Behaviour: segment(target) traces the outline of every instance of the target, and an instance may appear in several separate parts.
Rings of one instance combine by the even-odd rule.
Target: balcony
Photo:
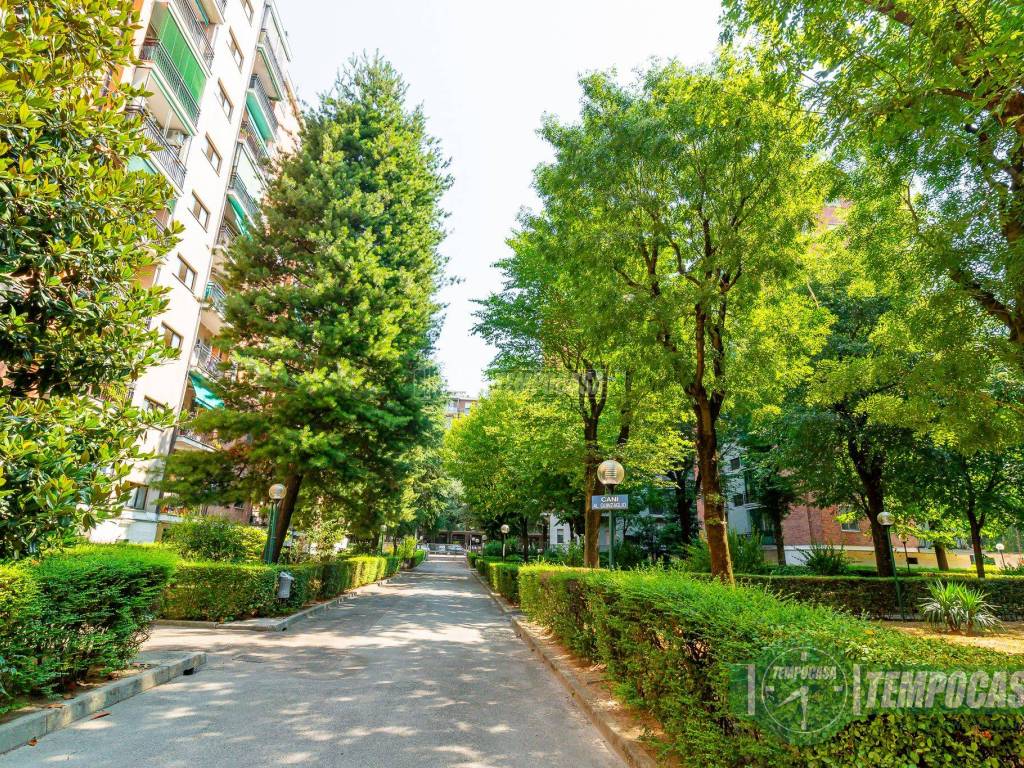
[[[169,140],[162,128],[145,108],[137,105],[131,105],[125,110],[138,116],[141,121],[146,137],[160,147],[149,155],[156,161],[179,191],[183,187],[186,171],[185,165],[179,156],[181,145],[176,145]]]
[[[213,378],[221,378],[226,375],[234,377],[237,367],[233,365],[226,369],[222,366],[223,360],[214,354],[211,346],[198,339],[193,350],[192,359],[192,366],[203,375]]]
[[[254,96],[257,103],[260,109],[263,113],[273,133],[278,130],[279,124],[272,104],[268,96],[258,75],[253,75],[250,79],[249,90]]]
[[[270,162],[271,158],[269,150],[256,129],[250,122],[248,116],[244,116],[239,133],[239,137],[252,154],[261,168]]]
[[[221,285],[216,282],[211,280],[207,285],[204,297],[219,315],[223,317],[225,312],[226,293]]]
[[[159,232],[164,233],[169,225],[171,220],[171,214],[169,209],[165,208],[157,212],[154,216],[154,220],[159,231]]]
[[[258,48],[262,51],[264,58],[267,62],[272,76],[275,80],[282,95],[285,87],[285,80],[277,51],[275,46],[272,42],[272,38],[269,26],[265,23],[261,30],[258,42]]]
[[[203,450],[212,451],[218,444],[215,435],[204,434],[185,424],[180,424],[177,430],[177,439],[188,441],[181,447],[194,448],[198,447]],[[196,414],[189,414],[190,419]]]
[[[214,49],[208,37],[208,26],[198,18],[191,0],[171,0],[178,15],[182,20],[191,41],[195,46],[203,61],[210,67],[214,57]]]
[[[229,184],[228,193],[234,195],[241,204],[247,213],[253,221],[258,221],[260,214],[259,203],[249,192],[241,178],[237,173],[232,173]]]
[[[199,105],[197,100],[185,83],[174,62],[164,46],[158,40],[150,38],[145,41],[140,53],[140,59],[151,64],[159,74],[181,106],[184,111],[193,122],[197,120],[199,112]]]

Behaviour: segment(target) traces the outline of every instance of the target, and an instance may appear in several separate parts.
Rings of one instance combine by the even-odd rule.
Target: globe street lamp
[[[387,527],[386,523],[382,523],[379,527],[380,532],[379,549],[380,554],[383,555],[384,551],[384,540]]]
[[[280,500],[284,498],[286,491],[285,485],[276,483],[269,487],[268,494],[271,500],[271,509],[268,526],[268,533],[263,556],[264,563],[272,565],[273,559],[274,541],[276,536],[277,520],[279,504]]]
[[[902,621],[906,621],[906,614],[896,565],[894,552],[891,537],[891,528],[894,523],[894,516],[886,510],[878,514],[877,519],[878,523],[885,529],[886,540],[895,587],[897,600]]]
[[[1006,569],[1004,552],[1005,546],[1001,541],[995,545],[995,549],[999,552],[1001,560],[1003,570]]]
[[[624,467],[617,461],[610,459],[604,461],[598,466],[597,473],[598,479],[605,487],[606,494],[609,485],[614,493],[615,487],[624,480]],[[615,568],[614,550],[616,531],[615,509],[609,509],[609,568]]]
[[[506,545],[506,537],[510,529],[507,524],[501,524],[500,531],[502,535],[502,560],[505,561]]]

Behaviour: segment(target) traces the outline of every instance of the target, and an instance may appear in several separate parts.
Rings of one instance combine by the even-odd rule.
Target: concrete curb
[[[159,626],[240,631],[272,632],[285,631],[294,623],[319,614],[356,595],[368,587],[387,584],[398,574],[394,576],[358,587],[328,600],[308,607],[287,616],[277,618],[271,617],[262,617],[228,622],[158,619],[154,623]]]
[[[596,684],[603,680],[603,674],[588,680],[584,679],[571,663],[572,656],[553,642],[542,637],[519,616],[512,616],[510,620],[517,634],[548,666],[601,734],[604,739],[629,768],[658,768],[659,763],[639,739],[643,729],[624,714],[615,710],[619,708],[613,703],[610,707],[607,693],[603,697],[595,690]]]
[[[572,664],[573,656],[554,642],[543,638],[527,623],[521,611],[492,590],[490,586],[475,568],[470,567],[471,571],[501,611],[508,618],[516,633],[526,644],[554,672],[555,676],[594,725],[608,745],[624,762],[629,768],[658,768],[659,763],[639,739],[644,730],[631,717],[620,711],[621,707],[606,692],[603,696],[596,686],[604,679],[602,675],[593,676],[590,680],[584,679]]]
[[[171,660],[123,679],[106,684],[61,703],[58,708],[49,708],[23,715],[0,725],[0,754],[13,750],[107,707],[183,675],[190,675],[207,662],[206,652],[195,652],[176,657]]]

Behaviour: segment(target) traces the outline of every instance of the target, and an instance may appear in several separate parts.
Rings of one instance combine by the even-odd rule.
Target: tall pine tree
[[[429,357],[436,331],[438,306],[434,297],[443,273],[438,250],[443,234],[440,198],[450,183],[436,141],[427,135],[422,111],[405,107],[405,85],[391,65],[379,58],[353,60],[317,108],[305,115],[298,151],[283,160],[265,195],[264,220],[233,244],[227,269],[226,329],[216,344],[230,353],[239,373],[214,385],[226,406],[201,413],[194,426],[203,432],[215,432],[222,447],[212,452],[172,454],[164,486],[186,502],[245,497],[264,500],[268,484],[280,480],[287,486],[276,530],[274,556],[278,556],[296,505],[350,492],[353,497],[374,498],[382,511],[391,506],[379,497],[382,489],[402,493],[402,475],[410,469],[409,453],[431,433],[431,409],[439,394]]]

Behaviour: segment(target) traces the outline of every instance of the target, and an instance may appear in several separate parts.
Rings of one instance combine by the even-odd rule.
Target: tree
[[[232,479],[218,491],[225,497],[261,498],[271,480],[281,479],[286,487],[275,535],[274,558],[278,555],[298,501],[311,504],[322,498],[359,505],[359,513],[381,519],[399,509],[407,475],[416,468],[412,451],[431,440],[432,415],[442,393],[428,357],[436,331],[436,300],[442,265],[437,249],[443,235],[439,198],[450,184],[436,142],[426,134],[423,112],[404,107],[405,85],[391,65],[377,58],[352,61],[317,108],[305,115],[298,151],[283,160],[267,191],[261,220],[233,244],[227,268],[226,330],[216,343],[230,353],[239,375],[222,377],[213,387],[226,406],[200,413],[195,428],[216,434],[223,447],[211,452],[171,455],[165,487],[187,501],[192,493],[192,473],[202,466],[201,476],[232,474]]]
[[[756,435],[744,431],[737,442],[744,450],[744,455],[749,474],[752,496],[756,503],[755,514],[760,517],[762,523],[767,522],[770,526],[776,549],[777,565],[786,565],[785,541],[783,524],[798,496],[794,480],[782,465],[781,456],[775,445],[758,440]]]
[[[816,163],[807,150],[813,127],[783,83],[761,75],[751,64],[725,57],[706,70],[687,70],[676,64],[652,67],[635,87],[621,87],[607,74],[584,78],[583,121],[571,126],[548,121],[543,134],[555,150],[556,160],[539,171],[537,183],[546,210],[562,208],[561,218],[575,218],[586,243],[579,248],[588,280],[614,279],[619,298],[599,306],[622,323],[643,330],[642,341],[658,353],[684,394],[695,423],[695,443],[705,521],[714,575],[732,582],[720,473],[718,422],[727,403],[772,401],[806,374],[806,358],[822,345],[821,317],[807,296],[791,290],[806,252],[804,235],[823,201]]]
[[[655,464],[661,470],[668,441],[660,441],[657,447],[647,441],[647,450],[637,451],[629,443],[636,443],[637,409],[645,408],[644,423],[652,423],[651,413],[678,404],[654,393],[660,389],[671,393],[660,372],[648,365],[629,334],[630,329],[611,316],[593,313],[592,305],[615,300],[609,284],[581,276],[582,261],[578,249],[585,246],[576,218],[560,216],[561,209],[551,208],[538,215],[522,215],[520,231],[508,242],[514,254],[498,263],[505,276],[503,290],[483,301],[475,330],[500,350],[491,371],[504,377],[527,376],[543,382],[545,397],[555,396],[559,407],[571,411],[578,420],[582,439],[573,441],[581,446],[582,483],[579,489],[583,500],[584,558],[586,567],[598,567],[601,512],[590,504],[597,487],[597,468],[603,459],[632,457],[629,475],[645,476]],[[602,427],[607,434],[610,423],[616,431],[613,445],[602,439]],[[564,518],[575,524],[576,514]]]
[[[774,59],[805,79],[804,103],[822,114],[830,143],[847,157],[871,159],[888,169],[889,183],[900,186],[913,215],[908,227],[925,255],[938,292],[954,291],[999,326],[1001,333],[979,337],[979,359],[995,354],[1024,369],[1024,246],[1024,62],[1019,4],[1011,2],[960,2],[956,0],[726,0],[727,38],[754,30]]]
[[[114,74],[131,60],[136,15],[123,1],[31,0],[0,11],[0,59],[0,184],[5,202],[0,209],[0,357],[0,559],[15,558],[61,540],[120,510],[125,478],[138,454],[137,441],[148,425],[163,426],[165,415],[130,407],[127,385],[148,367],[170,356],[149,323],[164,307],[161,290],[141,287],[136,276],[160,262],[175,240],[175,231],[161,232],[154,217],[169,203],[171,188],[159,175],[133,169],[131,161],[152,149],[138,121],[123,110],[141,91],[117,80]]]

